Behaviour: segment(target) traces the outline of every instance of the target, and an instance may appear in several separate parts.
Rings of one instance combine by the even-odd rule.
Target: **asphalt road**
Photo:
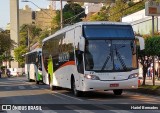
[[[3,110],[7,108],[5,107],[7,106],[3,106],[4,108],[0,112],[1,113],[160,113],[160,110],[153,110],[151,109],[154,105],[154,109],[160,109],[160,97],[140,94],[128,92],[124,92],[121,96],[116,96],[111,92],[113,91],[97,92],[92,92],[88,93],[82,97],[75,97],[70,90],[65,89],[61,89],[52,91],[49,90],[49,86],[47,85],[42,85],[44,84],[37,85],[33,82],[28,82],[25,77],[15,77],[13,78],[1,78],[0,81],[0,102],[1,106],[5,105],[11,106],[13,110]],[[36,110],[32,110],[28,111],[28,109],[38,109]],[[148,109],[150,110],[142,110],[143,108]]]

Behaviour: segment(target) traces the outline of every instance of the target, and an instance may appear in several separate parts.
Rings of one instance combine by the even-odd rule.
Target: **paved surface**
[[[25,78],[26,77],[16,77],[12,78],[4,78],[0,79],[0,104],[15,105],[28,106],[36,104],[40,104],[40,105],[43,109],[44,110],[32,111],[21,110],[13,111],[4,111],[6,110],[0,111],[0,112],[5,113],[160,113],[159,110],[131,110],[131,107],[137,107],[136,103],[137,104],[140,104],[139,107],[146,106],[147,103],[149,106],[153,106],[153,105],[150,104],[155,104],[154,106],[160,107],[160,97],[158,96],[152,96],[135,93],[128,92],[124,92],[122,96],[117,96],[113,95],[112,91],[100,92],[94,92],[86,94],[84,97],[75,97],[70,90],[62,89],[60,90],[50,91],[48,85],[37,85],[33,82],[27,82]]]

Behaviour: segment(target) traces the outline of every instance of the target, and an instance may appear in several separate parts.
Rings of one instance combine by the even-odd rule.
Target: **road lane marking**
[[[84,100],[70,96],[63,94],[62,94],[58,92],[54,91],[53,93],[54,93],[68,97],[74,99],[81,101],[85,101]]]
[[[6,90],[10,90],[12,88],[10,87],[5,87]]]
[[[84,110],[80,107],[73,105],[66,106],[68,105],[65,106],[65,107],[70,109],[76,112],[81,113],[94,113],[94,112],[87,110],[84,109]],[[82,110],[79,110],[80,109]]]
[[[66,100],[66,99],[60,96],[52,94],[53,96],[63,99],[61,100]]]
[[[120,109],[114,110],[115,109],[117,108],[115,108],[110,106],[104,105],[98,104],[100,105],[93,105],[95,106],[103,109],[108,110],[112,112],[117,113],[134,113],[129,111],[123,110],[118,110]],[[113,110],[109,110],[110,109],[114,109]]]
[[[27,89],[23,86],[18,86],[19,89]]]
[[[22,113],[18,110],[8,110],[5,112],[10,113]]]
[[[58,113],[52,110],[43,110],[39,112],[46,113]]]
[[[93,105],[95,106],[102,109],[107,110],[111,109],[115,109],[115,108],[110,106],[99,104],[95,105],[97,104]]]
[[[124,110],[108,110],[113,112],[116,113],[134,113],[129,111]]]
[[[30,87],[34,89],[36,88],[40,88],[39,87],[35,85],[31,85]]]

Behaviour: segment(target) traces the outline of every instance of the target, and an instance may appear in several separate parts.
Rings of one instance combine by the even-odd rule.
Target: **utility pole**
[[[153,57],[153,86],[155,86],[155,57],[153,55],[152,59]],[[154,16],[152,16],[152,39],[154,35]]]
[[[29,31],[29,27],[27,27],[27,33],[28,45],[28,51],[30,51],[30,38],[29,33],[30,35]]]
[[[60,5],[61,5],[60,9],[61,7],[60,11],[60,15],[61,19],[60,23],[61,25],[61,30],[63,27],[63,12],[62,7],[63,9],[62,0],[60,0]]]

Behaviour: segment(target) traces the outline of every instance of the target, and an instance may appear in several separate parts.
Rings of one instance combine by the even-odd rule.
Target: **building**
[[[19,39],[19,0],[10,0],[10,36],[12,40],[14,40],[18,45]],[[11,67],[13,68],[17,68],[18,66],[18,62],[14,61],[11,62]],[[14,47],[12,51],[11,49],[11,56],[15,57],[14,56]]]
[[[19,9],[19,0],[10,0],[10,28],[9,26],[10,31],[10,35],[11,39],[15,41],[17,43],[17,47],[19,43],[19,31],[20,27],[24,24],[35,24],[41,28],[42,29],[51,29],[51,23],[52,19],[51,17],[55,15],[55,10],[54,12],[52,8],[51,10],[51,5],[50,7],[46,9],[42,9],[37,11],[32,11],[30,7],[26,5],[23,9]],[[11,67],[13,68],[17,68],[19,67],[18,62],[14,61],[11,62]],[[14,47],[12,51],[11,49],[11,56],[15,57],[14,56]]]
[[[142,10],[141,10],[130,15],[126,16],[122,18],[122,22],[126,22],[131,24],[133,28],[133,29],[135,32],[136,33],[141,35],[150,34],[152,33],[152,17],[150,16],[145,16],[145,9],[144,9]],[[154,32],[159,32],[160,30],[160,23],[159,25],[160,18],[155,16],[154,19]]]
[[[27,5],[22,9],[19,9],[19,24],[20,28],[23,24],[32,24],[33,23],[32,16],[32,12],[31,8]]]
[[[56,11],[54,10],[53,9],[50,4],[47,9],[40,9],[37,11],[35,11],[35,25],[39,27],[43,30],[51,30],[52,24],[52,20],[55,15],[56,17]]]
[[[85,14],[87,14],[87,15],[91,13],[95,13],[100,11],[100,10],[103,5],[103,3],[84,3],[85,10]]]

